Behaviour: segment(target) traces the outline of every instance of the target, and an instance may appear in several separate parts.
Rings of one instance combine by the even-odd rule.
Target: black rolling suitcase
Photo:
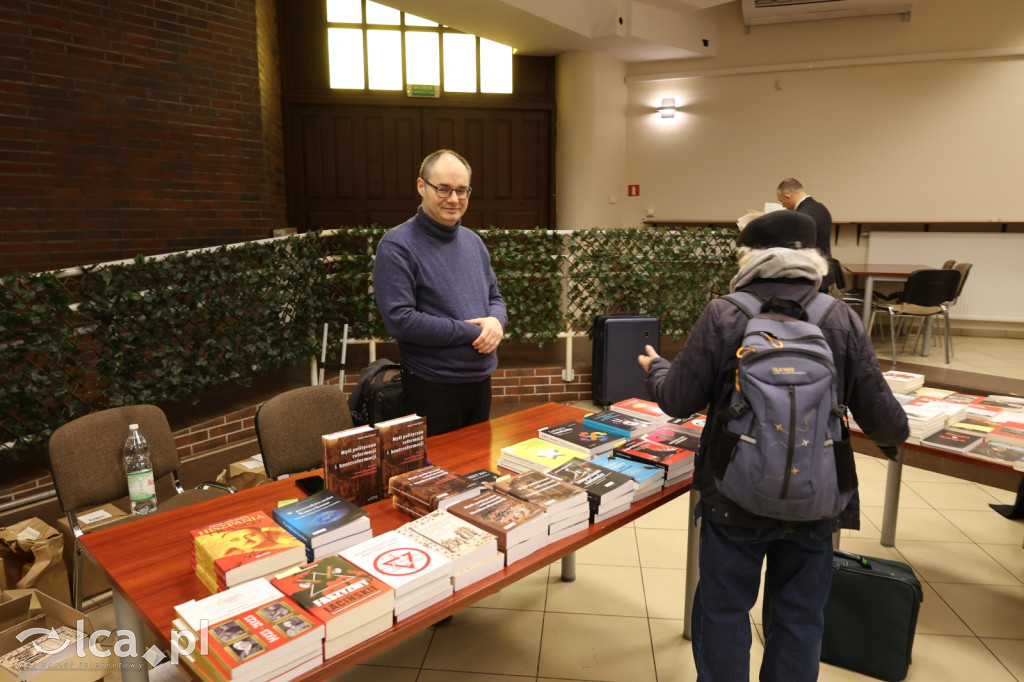
[[[825,623],[820,661],[884,680],[903,680],[908,672],[919,610],[923,597],[921,585],[910,566],[901,562],[857,555],[835,550],[833,584],[825,609]]]
[[[594,403],[604,406],[629,398],[650,399],[644,384],[644,374],[637,361],[637,356],[643,354],[645,345],[650,345],[657,351],[660,347],[660,322],[657,317],[621,314],[617,315],[601,315],[596,318],[593,331],[593,351],[592,390]]]

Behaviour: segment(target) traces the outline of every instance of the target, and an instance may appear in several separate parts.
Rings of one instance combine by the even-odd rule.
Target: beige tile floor
[[[558,562],[462,611],[446,624],[435,626],[333,678],[337,682],[499,682],[530,681],[685,682],[696,679],[689,642],[681,637],[683,626],[687,499],[686,495],[577,552],[577,581],[561,583]],[[885,476],[885,463],[867,456],[857,456],[863,509],[861,531],[843,533],[840,546],[849,551],[909,562],[922,581],[924,593],[908,682],[967,680],[982,682],[1024,681],[1024,521],[1008,520],[990,509],[989,503],[1013,503],[1014,493],[908,467],[903,472],[896,546],[888,549],[879,544]],[[953,368],[1024,379],[1024,340],[957,337]],[[753,680],[763,650],[759,602],[751,613]],[[872,679],[824,664],[818,678],[824,682],[842,682]],[[114,625],[110,607],[93,612],[107,626]],[[940,349],[928,361],[915,356],[914,361],[944,363]]]

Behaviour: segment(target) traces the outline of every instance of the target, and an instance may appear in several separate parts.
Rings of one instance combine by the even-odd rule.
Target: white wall
[[[1017,0],[920,0],[909,23],[894,15],[754,27],[746,33],[737,2],[721,7],[718,19],[718,57],[627,66],[627,97],[625,111],[625,170],[620,195],[628,183],[641,185],[640,198],[622,198],[621,226],[638,225],[649,207],[661,218],[731,220],[774,199],[774,188],[785,176],[794,176],[829,207],[836,221],[1024,221],[1024,47],[1024,3]],[[670,95],[684,108],[672,122],[660,119],[653,106]],[[581,226],[574,210],[559,209],[559,227]],[[567,174],[559,152],[559,194]],[[570,154],[570,170],[574,173],[585,161]],[[996,49],[1004,56],[977,58]]]
[[[618,227],[623,221],[622,208],[625,192],[626,92],[624,63],[599,53],[574,52],[560,55],[556,62],[557,96],[556,147],[556,223],[562,230],[595,227]]]

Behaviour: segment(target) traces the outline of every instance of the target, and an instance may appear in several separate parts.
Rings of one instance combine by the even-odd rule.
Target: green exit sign
[[[435,85],[417,85],[409,84],[406,89],[407,96],[421,98],[439,98],[439,86]]]

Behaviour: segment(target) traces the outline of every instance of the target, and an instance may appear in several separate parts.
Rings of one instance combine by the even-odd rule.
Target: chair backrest
[[[956,262],[954,259],[950,259],[945,261],[941,267],[941,269],[949,269],[953,268]]]
[[[126,496],[128,489],[122,450],[129,433],[129,424],[139,423],[139,431],[146,439],[150,447],[155,479],[178,470],[178,455],[170,426],[162,409],[152,405],[137,405],[111,408],[95,412],[73,420],[57,428],[50,437],[48,445],[49,462],[60,505],[65,513],[96,505],[108,503]]]
[[[321,437],[353,426],[346,395],[336,385],[322,385],[293,389],[272,398],[258,408],[255,418],[255,427],[265,467],[268,477],[275,479],[282,475],[305,471],[322,466],[324,450]]]
[[[955,298],[960,279],[960,272],[954,269],[921,269],[913,272],[908,278],[903,290],[902,303],[924,307],[935,307],[951,301]]]
[[[829,258],[830,271],[834,278],[834,283],[837,289],[843,291],[847,289],[852,280],[847,280],[845,269],[837,259],[833,258]]]
[[[953,268],[960,273],[960,277],[954,300],[958,299],[962,291],[968,276],[973,266],[973,263],[957,263]]]

